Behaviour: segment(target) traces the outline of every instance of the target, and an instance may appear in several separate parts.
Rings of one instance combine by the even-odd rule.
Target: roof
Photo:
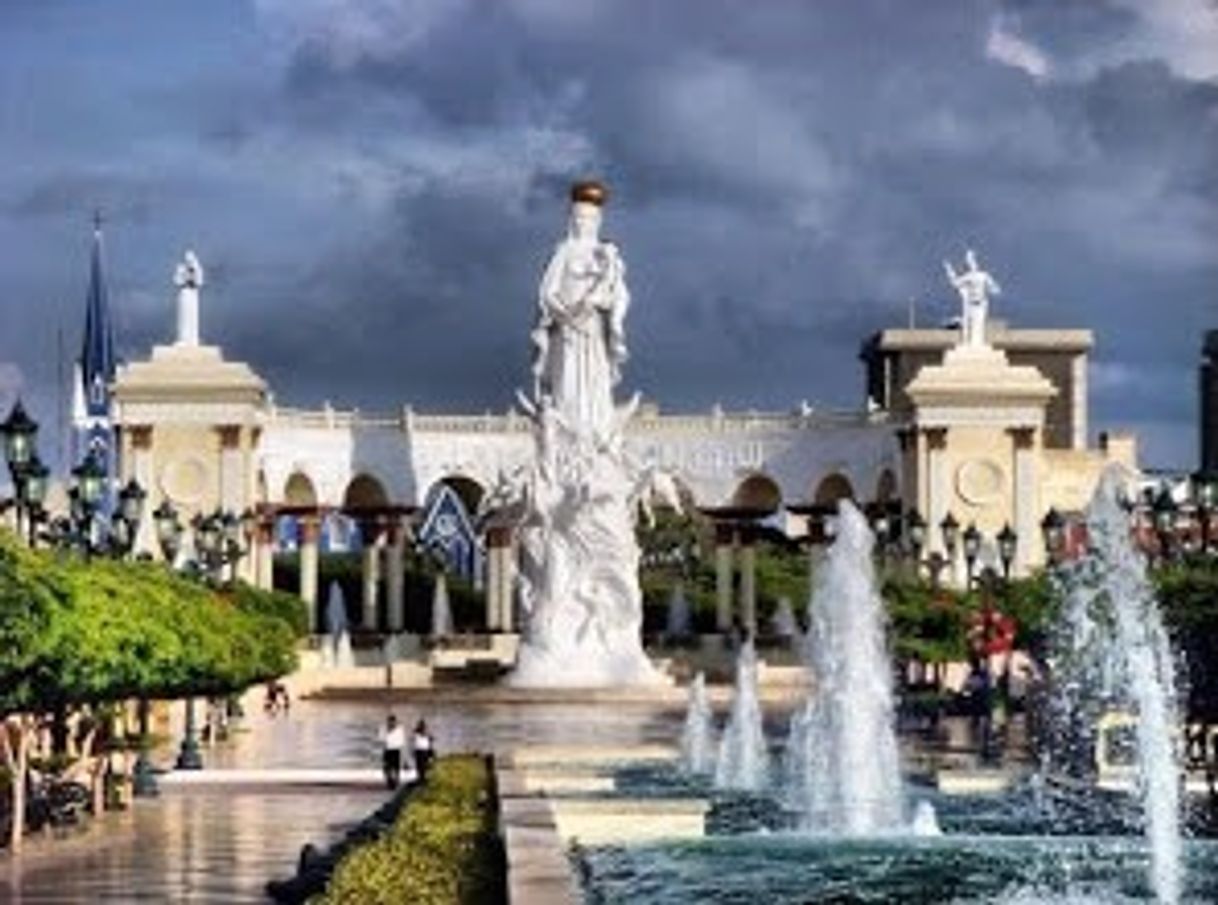
[[[95,222],[89,284],[87,296],[85,326],[79,363],[81,380],[86,413],[91,416],[106,416],[109,412],[109,387],[115,375],[116,365],[113,330],[108,304],[108,296],[102,264],[102,238],[100,218]]]

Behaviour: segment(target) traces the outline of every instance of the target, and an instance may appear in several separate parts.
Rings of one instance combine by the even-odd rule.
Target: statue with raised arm
[[[174,284],[178,288],[177,311],[177,346],[199,346],[199,300],[200,290],[204,282],[204,273],[198,258],[192,250],[186,250],[182,261],[176,267],[174,274]]]
[[[627,356],[623,323],[631,300],[625,281],[625,266],[615,245],[599,236],[607,190],[600,182],[578,182],[571,190],[571,206],[566,236],[558,243],[543,275],[539,289],[537,322],[532,333],[534,398],[548,395],[561,415],[578,433],[605,433],[613,414],[612,392]]]
[[[949,281],[960,295],[962,307],[961,325],[962,335],[961,346],[978,348],[987,346],[986,325],[990,295],[999,295],[1002,290],[990,274],[979,267],[975,253],[972,249],[967,249],[965,259],[966,269],[958,274],[949,261],[943,261]]]

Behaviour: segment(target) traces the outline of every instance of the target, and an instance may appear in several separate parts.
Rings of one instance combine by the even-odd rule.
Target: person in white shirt
[[[425,780],[429,768],[435,756],[434,742],[427,729],[425,722],[420,718],[414,730],[412,742],[413,755],[418,778],[420,782]]]
[[[406,733],[404,727],[398,723],[395,715],[391,714],[387,718],[385,726],[381,733],[382,749],[382,765],[387,788],[392,790],[397,788],[400,783],[403,751],[406,744]]]

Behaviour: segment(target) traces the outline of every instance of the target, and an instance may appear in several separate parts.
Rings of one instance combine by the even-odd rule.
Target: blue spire
[[[80,373],[86,413],[89,417],[106,418],[110,415],[109,388],[114,379],[116,367],[113,334],[102,262],[102,216],[98,211],[94,217],[94,235],[92,251],[90,280],[87,298],[85,329],[80,360]]]

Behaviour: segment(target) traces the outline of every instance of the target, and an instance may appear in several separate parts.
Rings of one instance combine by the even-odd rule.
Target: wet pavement
[[[151,902],[265,902],[264,887],[267,880],[292,874],[303,844],[325,845],[384,801],[384,792],[336,789],[296,790],[174,789],[155,799],[138,801],[129,812],[108,814],[81,835],[61,840],[33,839],[18,858],[0,853],[0,903]],[[441,752],[461,750],[497,751],[523,744],[621,744],[675,741],[683,714],[679,711],[634,706],[414,703],[394,705],[393,712],[410,726],[418,718],[426,719]],[[205,765],[215,768],[366,767],[379,762],[377,732],[386,715],[385,705],[300,701],[287,716],[270,717],[251,708],[245,729],[230,741],[204,750]],[[170,761],[173,752],[166,750],[160,759]]]

